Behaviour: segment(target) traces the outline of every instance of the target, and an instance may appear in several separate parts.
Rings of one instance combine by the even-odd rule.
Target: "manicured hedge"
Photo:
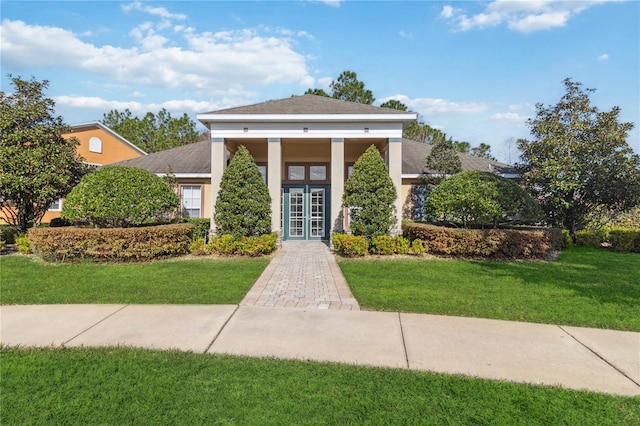
[[[232,235],[227,234],[217,237],[211,237],[210,242],[206,245],[204,238],[200,238],[196,239],[191,243],[190,250],[192,254],[201,255],[213,254],[226,255],[258,256],[272,253],[277,247],[277,233],[270,233],[258,236],[248,237],[244,237],[240,239],[235,239]]]
[[[190,224],[177,224],[134,228],[108,228],[102,229],[65,227],[61,228],[34,228],[29,230],[29,238],[33,252],[42,256],[45,260],[62,262],[86,259],[98,261],[141,261],[180,255],[188,253],[190,240],[194,227]]]
[[[417,223],[404,223],[403,227],[404,235],[408,240],[420,239],[428,249],[429,253],[439,255],[474,258],[503,259],[548,259],[554,250],[560,249],[562,236],[559,230],[550,228],[535,230],[494,229],[488,230],[465,229],[449,228]]]
[[[640,230],[625,228],[614,228],[609,230],[609,242],[613,250],[619,252],[629,252],[640,253]]]
[[[416,239],[412,242],[401,236],[392,237],[387,235],[373,237],[370,245],[365,236],[357,236],[349,234],[340,233],[336,233],[332,235],[332,243],[335,250],[343,255],[351,257],[360,256],[364,256],[370,253],[376,255],[389,255],[398,254],[402,255],[411,254],[419,255],[424,253],[428,250],[422,245],[422,241]]]

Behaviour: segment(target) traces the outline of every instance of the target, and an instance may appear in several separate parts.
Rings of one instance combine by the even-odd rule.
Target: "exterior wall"
[[[402,204],[401,218],[409,220],[413,218],[413,209],[414,205],[412,195],[412,185],[420,183],[419,179],[411,179],[403,178],[400,196]]]
[[[62,135],[65,137],[75,137],[81,142],[77,149],[78,154],[83,157],[86,162],[100,165],[104,165],[139,157],[144,154],[125,143],[121,140],[98,126],[91,126],[76,129],[70,133]],[[102,143],[102,153],[90,152],[90,139],[93,137],[99,138]]]

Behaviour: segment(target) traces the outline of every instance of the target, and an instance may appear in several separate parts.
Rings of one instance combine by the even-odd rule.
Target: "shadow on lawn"
[[[640,306],[640,255],[628,253],[615,253],[602,249],[573,248],[570,252],[561,253],[557,261],[553,262],[494,262],[474,261],[475,265],[488,274],[516,277],[526,285],[541,286],[551,286],[556,288],[572,290],[579,296],[589,298],[600,303],[610,303],[623,306]]]

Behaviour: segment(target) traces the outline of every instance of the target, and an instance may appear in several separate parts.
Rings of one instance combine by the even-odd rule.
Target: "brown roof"
[[[211,140],[206,140],[150,154],[140,157],[116,163],[114,165],[137,167],[148,170],[154,173],[165,173],[169,166],[173,173],[207,174],[211,174]]]
[[[142,168],[155,173],[165,173],[169,165],[175,174],[211,174],[211,141],[207,140],[175,148],[120,162],[114,164]],[[431,150],[431,145],[406,139],[402,140],[402,174],[417,175],[424,173],[438,173],[432,170],[425,170],[425,161]],[[492,171],[502,174],[512,174],[516,171],[509,165],[495,161],[460,153],[459,154],[463,171]]]
[[[410,112],[396,110],[358,103],[344,101],[317,95],[306,94],[301,96],[294,96],[279,100],[274,100],[256,104],[214,111],[204,114],[410,114]]]
[[[431,152],[432,146],[427,144],[407,139],[403,139],[402,144],[402,174],[410,174],[415,175],[425,173],[429,173],[434,174],[439,172],[433,170],[425,170],[425,164],[426,158]],[[491,171],[500,174],[514,174],[515,172],[512,166],[492,160],[473,156],[462,153],[458,153],[462,166],[462,171]]]

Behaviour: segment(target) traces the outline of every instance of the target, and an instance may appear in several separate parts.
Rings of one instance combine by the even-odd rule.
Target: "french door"
[[[329,185],[299,184],[301,185],[284,185],[282,194],[283,198],[283,227],[285,240],[327,240],[329,237],[329,202],[330,196]]]

